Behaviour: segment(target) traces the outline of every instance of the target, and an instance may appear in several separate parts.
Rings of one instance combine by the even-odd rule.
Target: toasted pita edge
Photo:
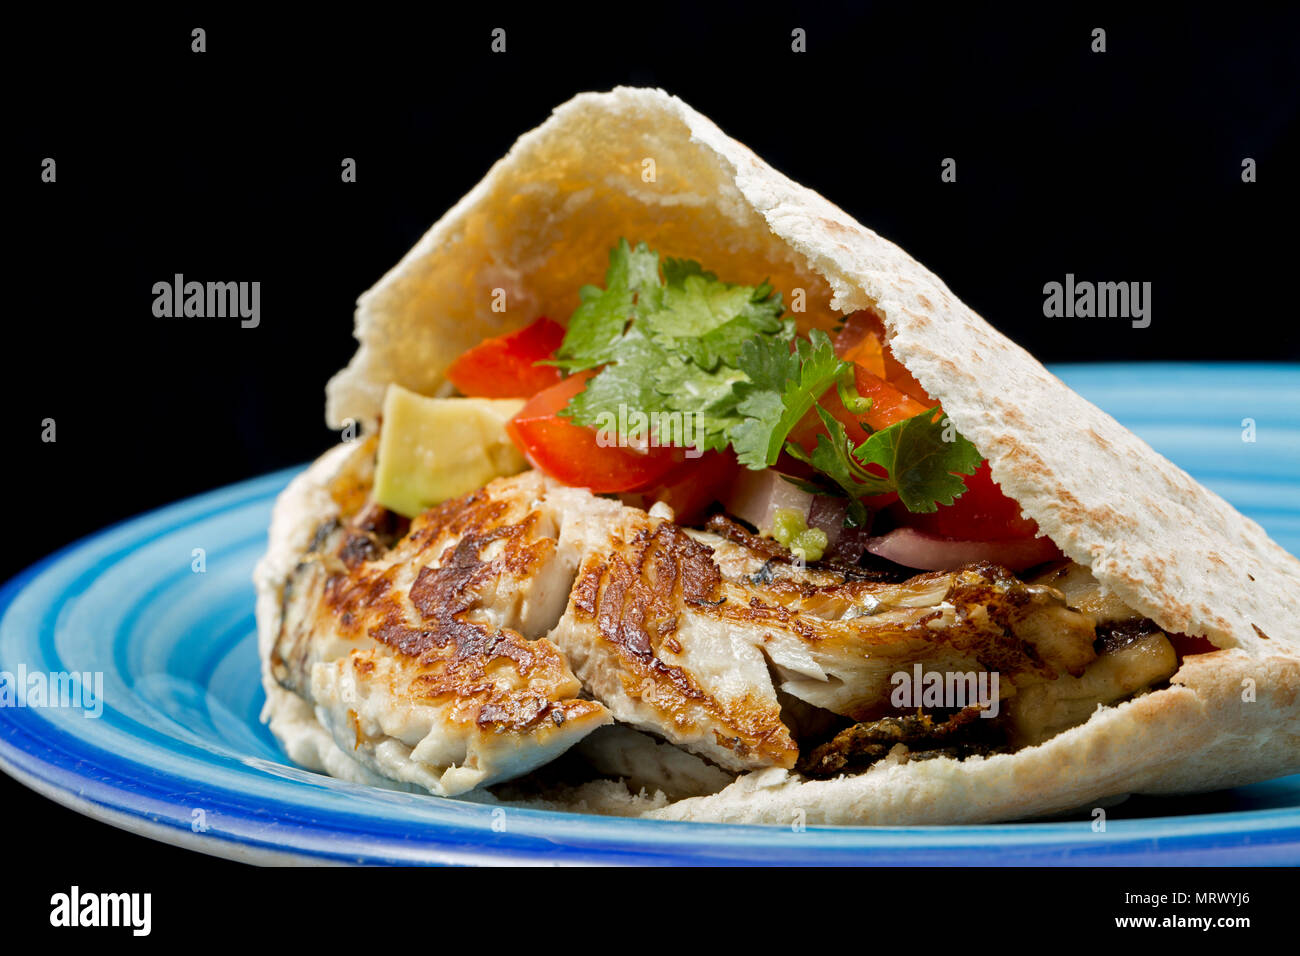
[[[281,602],[285,582],[300,561],[320,524],[340,512],[327,486],[354,448],[343,442],[325,452],[304,471],[295,476],[275,500],[268,537],[268,549],[254,569],[255,605],[261,677],[266,697],[261,716],[292,761],[304,768],[356,783],[405,790],[414,788],[380,776],[348,756],[318,720],[313,704],[277,683],[271,673],[270,656],[281,625]]]

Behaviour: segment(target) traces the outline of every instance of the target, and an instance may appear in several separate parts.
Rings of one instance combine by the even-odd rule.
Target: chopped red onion
[[[745,468],[740,473],[728,491],[723,503],[729,513],[751,524],[761,532],[770,532],[776,510],[783,509],[793,510],[807,517],[817,496],[803,490],[786,480],[777,472],[771,469],[756,471]]]
[[[806,521],[809,527],[820,529],[826,534],[828,550],[834,548],[845,529],[844,524],[848,501],[844,498],[824,495],[813,495]]]
[[[923,570],[950,570],[975,561],[987,561],[1017,571],[1061,557],[1059,549],[1046,537],[980,541],[954,540],[903,527],[867,541],[866,551],[908,568]]]

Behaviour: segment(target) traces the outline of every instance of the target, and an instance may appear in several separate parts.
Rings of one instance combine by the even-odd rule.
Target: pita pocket
[[[659,90],[622,88],[577,96],[517,143],[356,305],[356,357],[328,383],[326,421],[364,436],[327,452],[279,497],[268,552],[255,573],[269,723],[293,761],[348,779],[488,802],[690,821],[889,825],[978,823],[1054,814],[1140,794],[1173,794],[1222,788],[1300,771],[1300,564],[1254,523],[1073,391],[964,304],[929,270],[816,193],[786,178],[682,101]],[[899,668],[886,644],[861,645],[872,621],[860,603],[831,623],[800,606],[788,613],[812,622],[802,638],[727,608],[773,606],[782,585],[747,575],[746,560],[777,544],[732,522],[686,532],[663,517],[528,471],[414,516],[409,531],[374,516],[375,458],[386,401],[408,392],[427,401],[452,394],[446,371],[467,350],[543,317],[569,318],[583,286],[598,286],[620,236],[703,267],[730,282],[766,282],[805,305],[795,316],[800,334],[832,333],[851,315],[871,316],[887,350],[985,460],[992,479],[1061,553],[1032,583],[979,563],[968,582],[985,596],[963,605],[955,570],[930,572],[940,603],[906,625],[909,636],[1006,614],[1005,607],[1050,604],[1061,621],[1089,620],[1082,660],[1049,667],[1060,630],[1038,629],[1022,662],[1005,667],[1000,707],[1025,714],[1034,693],[1065,709],[1058,692],[1109,656],[1104,644],[1151,638],[1150,653],[1168,655],[1164,677],[1087,702],[1071,726],[1002,747],[927,738],[944,715],[883,718],[845,689]],[[607,596],[613,568],[649,561],[634,543],[649,541],[682,579],[711,575],[697,595],[673,593],[690,647],[647,644],[636,659],[583,614],[582,581]],[[807,581],[792,584],[831,600],[897,603],[901,578],[864,580],[812,562]],[[635,683],[674,669],[695,689],[656,709]],[[473,537],[507,536],[513,553],[544,556],[508,568],[486,551],[455,559]],[[946,644],[950,668],[1008,650],[1005,627],[981,646]],[[465,604],[485,593],[477,573],[491,566],[493,595],[510,594],[509,609]],[[1101,632],[1115,606],[1145,627]],[[486,633],[510,656],[503,673],[483,649]],[[1081,606],[1061,575],[1087,582],[1090,606]],[[747,683],[739,700],[713,669]],[[728,640],[738,656],[720,668],[715,654]],[[355,614],[350,632],[328,614]],[[569,574],[539,585],[550,566]]]

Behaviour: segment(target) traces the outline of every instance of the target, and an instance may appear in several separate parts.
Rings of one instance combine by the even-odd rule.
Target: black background
[[[332,442],[323,422],[323,384],[352,354],[351,305],[514,141],[575,92],[624,84],[660,86],[682,97],[787,174],[818,191],[931,267],[972,307],[1046,361],[1300,358],[1294,295],[1300,16],[1252,8],[1138,15],[1097,7],[1042,11],[936,7],[633,5],[574,8],[535,4],[515,11],[473,4],[468,12],[302,14],[293,22],[207,11],[93,19],[57,12],[10,24],[10,262],[4,400],[18,454],[8,458],[9,528],[0,579],[93,529],[157,505],[313,457]],[[1087,279],[1152,281],[1152,325],[1042,318],[1042,285],[1070,273]],[[261,327],[243,330],[237,320],[154,319],[151,286],[178,273],[195,278],[262,282]],[[4,804],[56,825],[50,831],[174,863],[190,856],[120,836],[53,807],[4,780]],[[507,28],[507,53],[490,53],[490,30]],[[358,183],[340,182],[341,158],[357,159]],[[207,53],[190,52],[192,27],[207,29]],[[40,182],[42,158],[57,159],[57,184]],[[792,28],[807,29],[807,53],[790,52]],[[942,158],[957,159],[957,183],[940,182]],[[1258,161],[1258,183],[1241,182],[1242,158]],[[1093,27],[1107,29],[1107,52],[1090,52]],[[57,420],[57,443],[41,442],[42,419]]]

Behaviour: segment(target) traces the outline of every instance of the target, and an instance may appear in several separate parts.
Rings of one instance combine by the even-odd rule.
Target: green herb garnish
[[[600,370],[562,412],[577,424],[595,427],[618,418],[620,406],[646,414],[679,412],[695,418],[695,447],[701,450],[732,448],[741,463],[754,470],[773,466],[783,449],[819,471],[819,481],[797,483],[822,493],[847,495],[851,521],[860,522],[866,515],[859,497],[896,491],[909,511],[928,512],[951,502],[966,489],[960,474],[972,474],[981,459],[972,445],[939,420],[936,408],[869,434],[856,446],[842,425],[816,403],[833,386],[850,411],[864,412],[871,404],[856,394],[852,363],[839,359],[827,334],[816,329],[806,338],[796,338],[793,320],[783,318],[782,297],[767,284],[747,286],[725,283],[693,261],[664,259],[642,242],[634,247],[622,238],[612,250],[604,288],[585,286],[553,363],[572,372],[596,368]],[[786,439],[813,407],[828,429],[810,455]]]

